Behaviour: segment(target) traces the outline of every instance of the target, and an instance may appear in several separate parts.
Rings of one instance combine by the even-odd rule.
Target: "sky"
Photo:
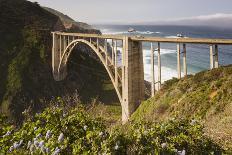
[[[57,10],[63,13],[68,15],[77,21],[85,22],[92,24],[96,24],[125,23],[123,24],[132,23],[150,23],[160,21],[168,21],[188,19],[193,19],[201,17],[213,17],[222,15],[225,16],[232,16],[232,0],[34,0],[41,5],[49,7]]]

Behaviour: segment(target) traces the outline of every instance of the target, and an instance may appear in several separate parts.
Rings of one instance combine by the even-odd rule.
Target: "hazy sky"
[[[127,23],[165,20],[199,16],[202,15],[209,15],[221,13],[228,14],[232,14],[232,0],[30,0],[33,1],[37,1],[41,5],[53,8],[66,14],[76,20],[93,24],[100,23],[109,23],[114,22]]]

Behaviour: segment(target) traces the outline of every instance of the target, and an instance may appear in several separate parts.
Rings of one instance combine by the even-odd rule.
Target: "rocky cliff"
[[[103,81],[108,79],[107,75],[103,67],[95,57],[82,51],[83,48],[88,48],[83,45],[77,48],[72,57],[68,65],[70,74],[68,76],[64,81],[56,82],[53,80],[51,68],[51,42],[52,40],[51,31],[64,31],[96,33],[101,33],[97,30],[93,30],[90,26],[85,27],[86,23],[80,26],[71,19],[69,19],[73,26],[67,28],[68,22],[64,21],[64,20],[69,17],[63,18],[44,9],[38,3],[34,3],[24,0],[0,0],[0,61],[0,112],[9,114],[17,122],[22,121],[22,112],[26,109],[30,108],[32,112],[37,112],[44,108],[50,99],[57,96],[71,96],[71,101],[74,93],[81,101],[88,102],[97,96],[102,92],[102,87]],[[103,77],[98,75],[99,71]]]
[[[96,33],[100,34],[101,33],[100,31],[95,29],[90,25],[86,24],[88,23],[78,22],[76,21],[69,17],[69,16],[62,13],[58,11],[51,8],[45,7],[43,7],[44,9],[53,14],[59,17],[63,24],[66,30],[66,31],[71,32],[89,33]]]

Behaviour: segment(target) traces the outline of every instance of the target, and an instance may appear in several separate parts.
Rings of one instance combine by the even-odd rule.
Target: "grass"
[[[205,128],[204,129],[206,133],[222,146],[226,150],[232,150],[232,117],[231,113],[232,109],[232,66],[222,67],[209,71],[200,72],[194,76],[189,76],[180,80],[176,79],[170,80],[163,84],[162,89],[155,96],[155,97],[143,102],[134,114],[131,119],[136,121],[141,120],[158,121],[162,121],[167,120],[173,117],[190,118],[199,118],[203,120]]]
[[[95,103],[97,104],[92,104],[92,105],[87,107],[87,113],[94,118],[96,118],[101,117],[105,123],[108,128],[115,126],[116,124],[120,124],[121,122],[121,106],[119,105],[107,105],[100,103]]]

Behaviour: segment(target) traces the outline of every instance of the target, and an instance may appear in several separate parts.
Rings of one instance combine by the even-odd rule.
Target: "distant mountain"
[[[206,26],[226,28],[232,28],[232,14],[227,14],[217,13],[219,14],[206,15],[191,17],[182,18],[176,19],[171,19],[156,21],[144,22],[138,23],[136,24],[149,25],[173,25],[190,26]]]
[[[46,10],[59,17],[65,27],[67,31],[75,31],[75,32],[79,31],[83,32],[84,31],[91,33],[91,32],[94,33],[99,33],[101,32],[95,29],[91,26],[87,24],[82,22],[78,22],[74,20],[70,17],[69,16],[62,13],[58,11],[51,8],[46,7],[42,7]]]

